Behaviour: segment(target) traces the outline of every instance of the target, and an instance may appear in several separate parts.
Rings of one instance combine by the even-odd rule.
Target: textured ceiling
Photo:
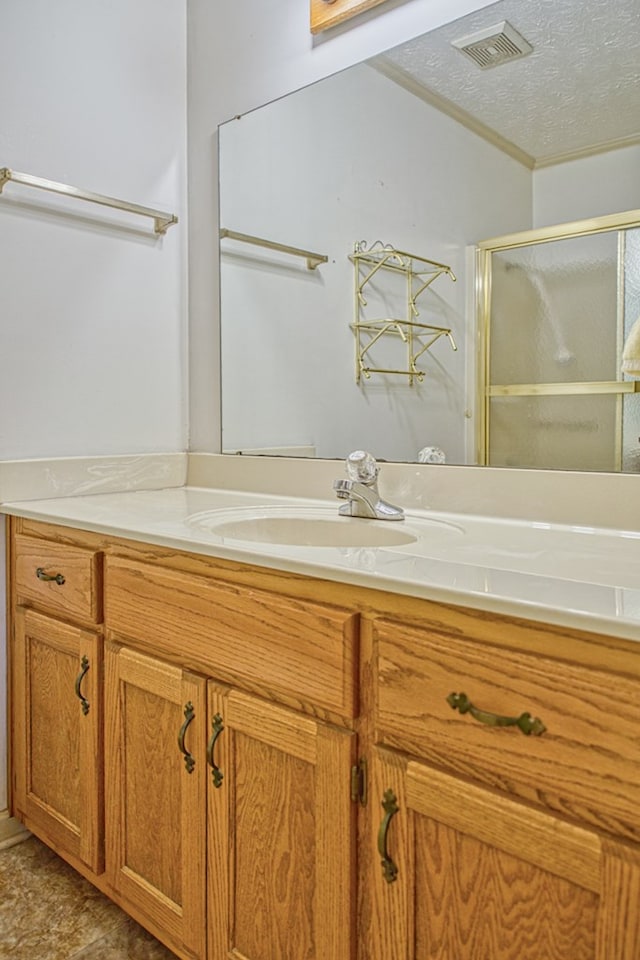
[[[528,156],[534,165],[547,163],[630,138],[640,140],[640,0],[503,0],[385,53],[374,65],[418,92],[417,85],[449,102]],[[483,71],[450,43],[456,39],[496,24],[506,19],[534,48],[530,55]]]

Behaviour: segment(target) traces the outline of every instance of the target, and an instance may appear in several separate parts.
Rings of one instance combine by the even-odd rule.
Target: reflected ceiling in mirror
[[[474,247],[488,238],[640,207],[637,171],[640,160],[640,19],[636,1],[504,0],[220,126],[220,231],[223,452],[343,458],[354,448],[370,449],[379,459],[417,461],[424,447],[442,451],[448,463],[478,463],[479,412]],[[406,261],[397,260],[398,270],[379,269],[359,288],[354,260],[356,245],[365,250],[393,247],[414,262],[433,261],[448,268],[416,296],[425,278],[407,276]],[[396,322],[366,350],[370,368],[405,372],[358,375],[357,325],[368,319]],[[410,376],[411,357],[422,347],[407,347],[407,322],[451,333],[438,337],[415,361],[422,377]],[[521,37],[532,49],[513,50]],[[505,62],[487,67],[487,58]]]

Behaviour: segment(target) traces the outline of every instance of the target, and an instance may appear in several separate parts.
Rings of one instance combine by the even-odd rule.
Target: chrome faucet
[[[382,499],[379,494],[377,481],[380,469],[374,457],[365,451],[358,450],[353,452],[347,457],[346,464],[348,479],[336,479],[333,484],[337,498],[349,501],[339,508],[339,514],[345,516],[384,520],[404,520],[404,511],[400,508],[392,505]]]

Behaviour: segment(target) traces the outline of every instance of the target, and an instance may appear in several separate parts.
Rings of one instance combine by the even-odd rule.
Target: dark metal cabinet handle
[[[207,762],[211,768],[214,787],[219,788],[221,787],[224,775],[220,769],[216,764],[214,760],[214,750],[216,742],[218,738],[224,729],[222,718],[220,714],[216,714],[212,721],[212,733],[207,748]]]
[[[178,744],[180,751],[184,756],[185,766],[188,773],[192,773],[195,766],[195,760],[189,751],[185,748],[185,738],[187,729],[195,717],[195,711],[192,703],[188,702],[185,706],[184,711],[184,715],[185,719],[180,729],[178,736]]]
[[[461,714],[470,713],[473,718],[479,722],[489,726],[500,727],[516,726],[526,735],[541,735],[547,729],[541,720],[533,717],[530,713],[526,712],[517,717],[502,716],[480,710],[473,705],[465,693],[451,693],[446,699],[453,710],[457,709]]]
[[[381,864],[384,878],[387,883],[392,883],[397,879],[398,871],[398,867],[389,855],[387,848],[387,839],[390,822],[392,818],[398,811],[397,799],[392,790],[385,791],[381,805],[385,811],[385,815],[381,823],[378,834],[378,849],[381,859]]]
[[[54,582],[60,586],[65,583],[65,578],[63,574],[59,573],[51,575],[45,573],[44,569],[42,567],[38,567],[36,571],[36,576],[40,581],[47,582]]]
[[[90,707],[89,701],[84,697],[81,691],[81,685],[83,680],[89,669],[90,665],[88,657],[86,655],[81,658],[81,670],[76,679],[75,684],[75,693],[82,705],[82,711],[85,716],[89,713]]]

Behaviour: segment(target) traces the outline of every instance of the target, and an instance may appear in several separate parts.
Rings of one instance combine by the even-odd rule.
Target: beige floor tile
[[[101,939],[97,940],[79,953],[73,955],[68,960],[125,960],[176,960],[175,955],[167,949],[148,933],[128,917],[116,930]]]
[[[174,956],[37,839],[33,837],[0,853],[0,960],[136,960],[174,960]]]

